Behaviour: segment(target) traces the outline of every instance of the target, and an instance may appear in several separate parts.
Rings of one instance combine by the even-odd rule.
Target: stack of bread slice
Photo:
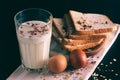
[[[81,48],[82,50],[93,49],[94,49],[102,44],[105,40],[105,39],[110,37],[111,36],[111,32],[115,31],[116,29],[117,31],[117,28],[115,24],[106,16],[101,14],[86,13],[82,13],[77,11],[70,10],[68,14],[65,14],[63,18],[53,18],[53,28],[52,35],[66,50],[71,51],[75,50],[76,49]]]

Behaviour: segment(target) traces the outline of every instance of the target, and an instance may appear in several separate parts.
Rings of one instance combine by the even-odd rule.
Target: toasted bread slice
[[[84,44],[72,45],[74,46],[70,45],[64,45],[64,48],[68,50],[68,51],[72,51],[76,49],[80,49],[79,48],[83,50],[94,47],[101,44],[104,40],[103,38],[101,39],[100,39],[97,41],[93,43],[93,42],[88,43]]]
[[[117,30],[117,28],[115,24],[106,16],[101,14],[86,13],[77,12],[77,11],[70,10],[69,13],[74,25],[75,29],[78,35],[79,34],[96,34],[110,32]]]
[[[107,38],[111,37],[111,33],[106,33],[102,34],[98,34],[86,35],[70,35],[69,37],[70,39],[79,40],[94,40],[103,38]]]
[[[82,44],[93,43],[99,41],[100,39],[91,39],[91,40],[73,40],[73,39],[64,39],[64,45],[72,45],[72,46],[75,46],[75,45],[82,45]],[[102,39],[102,38],[101,38]],[[103,39],[104,39],[104,38]]]

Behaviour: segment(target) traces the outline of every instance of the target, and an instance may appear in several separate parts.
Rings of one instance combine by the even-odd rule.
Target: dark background
[[[107,15],[112,21],[116,23],[120,23],[120,4],[119,0],[17,0],[13,1],[11,0],[9,1],[5,0],[1,2],[0,3],[0,80],[5,80],[17,67],[21,64],[20,59],[18,44],[16,37],[14,22],[13,17],[14,19],[14,15],[19,11],[28,8],[42,8],[48,10],[52,13],[54,17],[62,17],[64,13],[67,13],[70,9],[75,10],[82,12],[93,13],[98,13]],[[114,58],[115,58],[118,60],[108,68],[116,70],[112,73],[103,71],[104,72],[101,72],[96,69],[96,71],[95,72],[106,76],[106,78],[114,80],[119,80],[120,78],[120,68],[119,70],[120,64],[119,60],[120,52],[120,35],[119,35],[116,41],[107,54],[103,60],[102,63],[107,64]],[[104,71],[106,67],[104,66],[101,67]],[[100,76],[99,78],[98,76],[99,80],[103,80]],[[119,74],[116,77],[115,73]],[[91,77],[90,80],[93,80],[93,77]]]

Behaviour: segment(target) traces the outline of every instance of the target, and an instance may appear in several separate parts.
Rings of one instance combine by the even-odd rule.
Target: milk
[[[50,45],[52,28],[48,25],[47,24],[47,23],[40,21],[27,21],[29,22],[22,23],[19,27],[17,31],[17,36],[18,38],[20,51],[23,65],[27,68],[34,69],[38,69],[43,68],[44,65],[48,63],[47,62],[49,58],[49,53]]]

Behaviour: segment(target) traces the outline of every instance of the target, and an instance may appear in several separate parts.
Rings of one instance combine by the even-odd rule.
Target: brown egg
[[[80,49],[75,49],[77,50],[73,50],[70,54],[70,58],[69,56],[70,63],[74,68],[78,68],[85,67],[87,64],[87,57],[85,53],[85,52]]]
[[[59,55],[55,55],[51,57],[48,63],[48,68],[51,72],[58,73],[62,72],[66,69],[67,65],[67,60],[65,56],[61,54],[57,54]]]

